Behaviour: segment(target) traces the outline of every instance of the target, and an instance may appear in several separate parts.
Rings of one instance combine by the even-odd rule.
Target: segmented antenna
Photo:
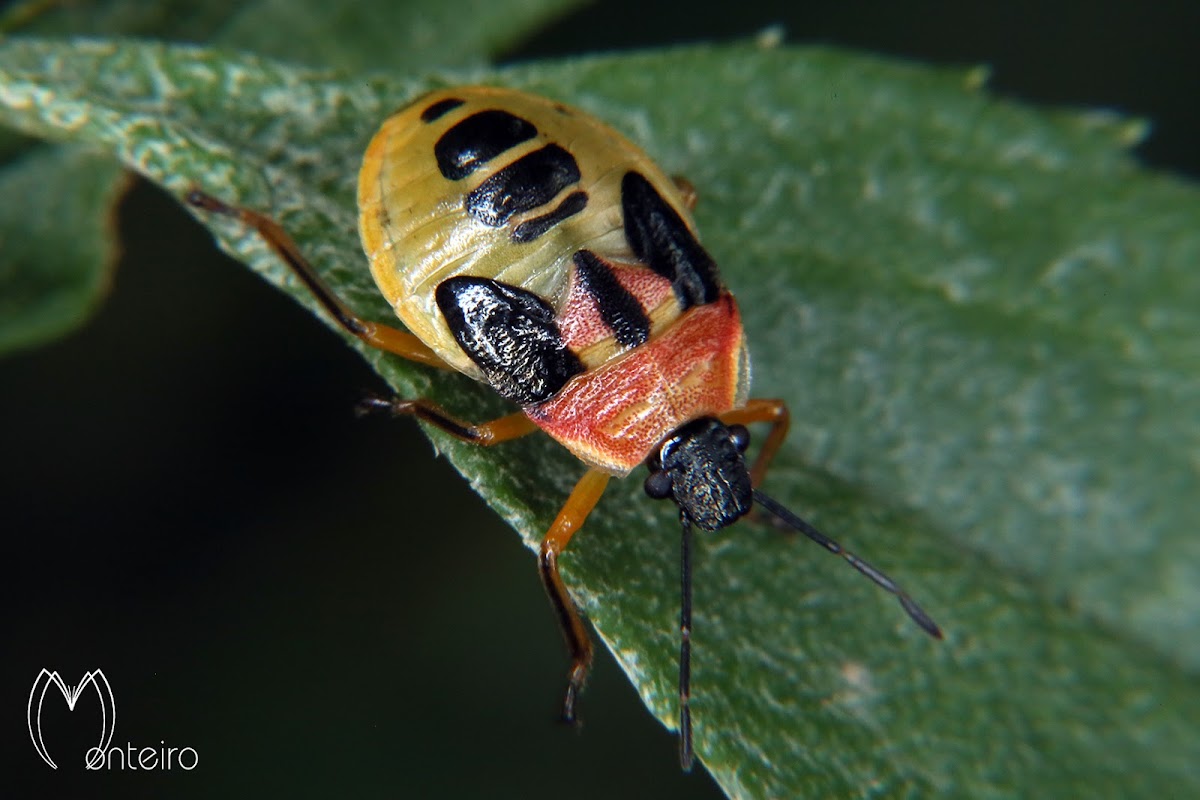
[[[681,592],[679,686],[679,729],[680,733],[679,750],[681,768],[686,772],[691,770],[694,759],[690,707],[690,672],[692,608],[691,533],[690,521],[686,513],[681,513],[682,534],[681,547]]]
[[[844,549],[839,543],[822,533],[813,526],[770,497],[756,489],[752,492],[756,502],[786,523],[832,553],[842,557],[857,570],[886,591],[896,596],[907,614],[927,633],[937,639],[944,638],[941,629],[922,608],[887,575],[851,552]]]

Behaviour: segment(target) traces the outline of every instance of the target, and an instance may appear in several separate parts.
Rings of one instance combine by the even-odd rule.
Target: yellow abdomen
[[[359,178],[360,236],[377,285],[406,326],[451,366],[478,379],[481,373],[457,343],[435,302],[434,289],[448,278],[464,275],[490,278],[530,291],[560,310],[568,288],[572,256],[583,247],[613,261],[636,262],[624,234],[620,187],[622,176],[631,171],[642,174],[694,229],[677,187],[631,142],[593,117],[544,98],[499,88],[467,87],[428,94],[386,120],[369,145]],[[522,197],[520,179],[503,181],[518,164],[541,163],[538,187],[545,190],[545,171],[556,176],[553,196]],[[495,141],[498,152],[469,151],[459,144],[454,131],[471,126],[494,126],[471,141]]]

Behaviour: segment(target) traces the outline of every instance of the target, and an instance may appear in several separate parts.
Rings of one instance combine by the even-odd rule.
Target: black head
[[[660,445],[658,451],[648,462],[651,473],[646,480],[645,487],[648,494],[657,499],[672,498],[691,522],[701,529],[715,531],[730,525],[749,511],[753,500],[753,489],[743,453],[750,440],[745,428],[739,425],[727,426],[714,418],[701,418],[679,428]]]
[[[703,418],[686,424],[665,439],[647,463],[650,473],[645,482],[646,493],[656,499],[672,498],[679,507],[682,530],[681,563],[680,663],[680,762],[685,771],[690,769],[694,758],[690,705],[690,675],[692,616],[691,525],[710,531],[722,529],[746,514],[756,502],[787,525],[842,558],[877,585],[897,597],[908,615],[931,636],[942,639],[942,631],[915,601],[884,573],[845,549],[838,543],[753,486],[744,458],[750,435],[743,425],[726,425],[714,418]]]

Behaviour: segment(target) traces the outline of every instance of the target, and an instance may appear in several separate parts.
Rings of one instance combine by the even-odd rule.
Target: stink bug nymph
[[[691,530],[720,531],[748,513],[755,503],[837,555],[898,598],[912,620],[939,639],[939,627],[891,579],[809,525],[758,489],[790,423],[786,406],[779,400],[748,399],[749,363],[738,306],[699,240],[690,212],[696,198],[688,183],[671,179],[621,134],[589,115],[541,97],[509,89],[471,86],[429,93],[385,120],[366,150],[358,185],[360,235],[374,280],[408,331],[360,319],[328,288],[280,226],[257,212],[228,205],[196,189],[186,199],[200,209],[236,217],[256,229],[342,328],[370,345],[432,367],[457,370],[486,383],[521,410],[483,424],[467,424],[422,399],[370,399],[368,407],[417,417],[466,442],[489,446],[542,429],[588,466],[542,541],[537,565],[568,645],[571,662],[561,716],[572,722],[592,657],[592,642],[559,572],[558,559],[600,498],[609,479],[648,465],[647,494],[677,503],[682,530],[682,577],[679,728],[681,765],[688,770],[694,760],[690,711]],[[772,425],[753,465],[747,464],[748,423]]]

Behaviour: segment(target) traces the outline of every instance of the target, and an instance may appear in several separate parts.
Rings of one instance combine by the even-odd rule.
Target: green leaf
[[[538,27],[582,4],[580,0],[461,0],[446,2],[375,0],[350,4],[289,0],[260,0],[232,20],[219,39],[224,43],[298,63],[329,66],[349,70],[379,70],[412,71],[455,65],[479,64],[514,45]]]
[[[0,130],[0,217],[0,239],[6,256],[0,267],[0,352],[36,345],[68,333],[83,324],[99,306],[110,283],[117,249],[111,224],[112,204],[121,192],[122,169],[110,156],[88,154],[78,147],[56,147],[29,141],[8,130]],[[153,4],[138,0],[109,0],[67,6],[34,0],[13,4],[0,15],[0,34],[14,31],[46,33],[86,32],[94,36],[108,34],[204,35],[238,3],[227,0],[197,4],[178,0],[162,0]]]
[[[43,343],[72,329],[89,316],[110,284],[114,253],[110,220],[94,210],[111,207],[120,189],[121,166],[108,156],[99,156],[77,147],[41,147],[0,173],[0,196],[19,207],[20,212],[0,216],[0,353]],[[48,257],[47,248],[53,246],[53,257]]]
[[[979,75],[927,70],[822,50],[705,48],[436,76],[424,81],[335,77],[254,58],[148,44],[11,42],[0,46],[0,118],[29,133],[99,144],[177,194],[194,185],[277,216],[344,299],[364,316],[387,320],[390,311],[371,285],[355,237],[354,185],[361,152],[379,119],[422,90],[451,82],[486,81],[533,89],[582,106],[615,124],[700,189],[699,225],[744,308],[759,395],[786,398],[796,423],[766,489],[901,581],[947,629],[946,643],[928,641],[887,597],[813,545],[751,520],[698,542],[694,677],[697,744],[705,764],[732,797],[894,795],[1190,796],[1200,791],[1193,721],[1200,715],[1196,618],[1200,551],[1190,530],[1197,492],[1200,308],[1200,196],[1193,187],[1140,170],[1123,152],[1140,127],[1102,115],[1035,113],[978,92]],[[635,479],[615,483],[564,559],[564,572],[579,601],[657,716],[675,724],[677,528],[671,509],[645,499]],[[562,449],[537,436],[485,451],[431,433],[433,440],[493,506],[534,546],[583,468]],[[506,408],[479,385],[368,352],[366,356],[402,395],[429,397],[468,419],[484,419]],[[312,307],[258,239],[226,220],[206,219],[229,250]]]
[[[376,68],[412,69],[433,64],[477,63],[518,41],[534,27],[578,4],[575,0],[462,0],[431,5],[423,3],[361,2],[351,7],[309,0],[212,1],[200,4],[185,0],[107,0],[68,7],[35,2],[19,3],[0,16],[0,33],[15,27],[26,32],[151,35],[173,38],[207,39],[214,34],[226,46],[245,47],[298,62],[351,69]],[[116,247],[109,234],[108,220],[121,169],[110,159],[80,156],[75,148],[37,147],[0,129],[0,198],[20,197],[32,190],[37,203],[8,202],[0,212],[0,241],[11,240],[8,262],[0,267],[0,307],[7,312],[0,323],[0,352],[48,341],[81,326],[102,302]],[[78,235],[64,239],[60,228],[64,219],[80,221]],[[87,187],[83,192],[67,193],[70,186]],[[89,210],[86,201],[100,203]]]
[[[14,5],[0,21],[0,31],[40,35],[147,36],[207,38],[224,24],[230,15],[245,4],[245,0],[213,0],[199,4],[191,0],[156,0],[152,4],[141,0],[87,0],[83,2],[63,2],[59,0],[25,0]]]

